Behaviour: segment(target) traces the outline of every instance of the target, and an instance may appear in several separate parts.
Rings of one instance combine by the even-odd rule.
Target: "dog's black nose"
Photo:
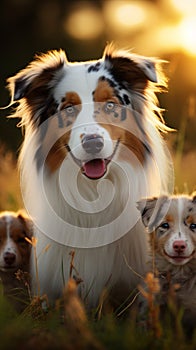
[[[84,135],[82,139],[82,145],[84,149],[87,153],[95,154],[100,152],[102,149],[104,145],[104,141],[102,136],[95,134],[87,134],[89,135]]]
[[[11,265],[15,262],[16,258],[16,255],[14,253],[6,252],[4,255],[4,260],[7,265]]]

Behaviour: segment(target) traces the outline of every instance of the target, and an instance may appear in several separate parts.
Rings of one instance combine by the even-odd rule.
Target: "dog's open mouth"
[[[98,179],[102,177],[106,172],[107,168],[107,164],[105,159],[93,159],[93,160],[86,162],[84,162],[81,168],[84,175],[91,179]]]
[[[116,153],[120,140],[117,140],[113,151],[111,155],[107,158],[97,158],[90,160],[86,161],[82,161],[75,157],[72,152],[69,146],[67,144],[66,146],[72,158],[80,168],[83,174],[90,179],[98,179],[102,178],[105,174],[107,170],[108,165],[112,160],[114,156]]]

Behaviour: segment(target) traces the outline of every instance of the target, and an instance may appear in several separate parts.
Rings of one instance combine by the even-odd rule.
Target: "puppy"
[[[28,278],[29,268],[29,264],[31,248],[31,244],[25,239],[26,237],[30,239],[32,236],[31,221],[24,212],[21,211],[17,213],[8,211],[0,213],[0,277],[2,282],[4,294],[13,305],[17,311],[21,311],[25,308],[25,303],[27,300],[27,289],[25,286],[26,279]],[[17,271],[19,270],[18,275],[17,279]]]
[[[165,304],[168,296],[168,291],[177,286],[176,295],[177,306],[184,308],[184,319],[187,323],[191,320],[192,327],[196,316],[196,276],[195,272],[196,268],[196,192],[191,196],[182,195],[178,196],[162,196],[158,198],[150,198],[144,199],[138,202],[138,209],[140,210],[143,222],[150,235],[150,242],[152,258],[159,273],[161,290],[161,303]]]

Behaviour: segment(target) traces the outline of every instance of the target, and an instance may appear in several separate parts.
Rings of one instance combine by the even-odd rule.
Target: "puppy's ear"
[[[20,221],[24,228],[24,230],[26,234],[27,237],[30,238],[33,236],[33,225],[32,221],[24,210],[20,210],[19,212],[18,210],[17,217]]]
[[[142,220],[145,227],[147,227],[149,232],[152,232],[159,224],[163,218],[166,214],[169,207],[170,201],[168,196],[160,196],[162,197],[158,197],[142,199],[141,200],[137,202],[137,207],[141,214]]]
[[[151,218],[152,215],[158,199],[159,198],[156,197],[152,198],[144,198],[137,202],[137,207],[141,214],[141,216],[144,226],[147,227]]]
[[[196,203],[196,192],[195,190],[192,194],[192,201],[195,205]]]

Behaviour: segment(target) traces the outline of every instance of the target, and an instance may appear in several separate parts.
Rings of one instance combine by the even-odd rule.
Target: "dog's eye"
[[[70,116],[75,115],[76,110],[74,106],[70,105],[65,108],[66,114]]]
[[[116,105],[115,104],[113,101],[108,101],[105,106],[105,110],[106,112],[110,112],[114,111]]]
[[[170,226],[169,225],[166,221],[164,224],[163,222],[160,226],[160,228],[167,229],[169,229]]]
[[[190,228],[193,232],[196,228],[196,223],[191,223],[190,226]]]
[[[17,239],[17,243],[26,243],[26,241],[24,237],[20,237]]]

